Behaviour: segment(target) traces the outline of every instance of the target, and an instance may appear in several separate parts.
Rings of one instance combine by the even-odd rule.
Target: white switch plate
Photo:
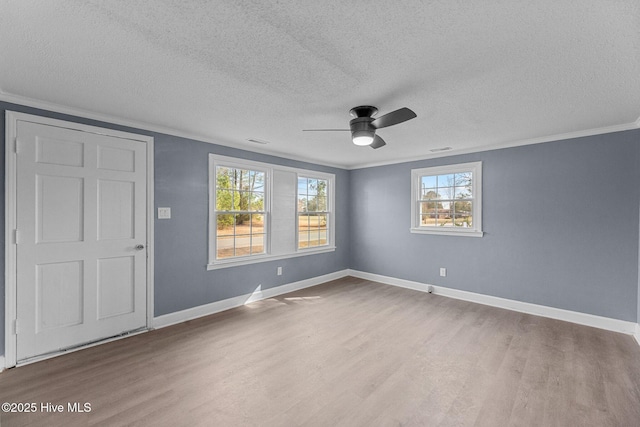
[[[447,271],[446,273],[446,268],[440,268],[440,276],[442,277],[446,277]]]
[[[278,276],[282,275],[282,267],[277,267],[277,274]]]
[[[158,219],[170,219],[171,217],[171,208],[169,207],[159,207],[158,210]]]

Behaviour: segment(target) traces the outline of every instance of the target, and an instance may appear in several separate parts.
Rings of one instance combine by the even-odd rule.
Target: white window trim
[[[209,193],[208,244],[209,248],[207,270],[213,270],[297,257],[331,252],[335,251],[335,175],[316,171],[242,159],[209,153]],[[219,260],[215,259],[216,249],[216,227],[214,215],[216,204],[216,166],[224,166],[262,171],[266,173],[265,184],[266,195],[265,200],[265,254],[253,255]],[[328,180],[329,185],[329,197],[327,201],[330,227],[327,245],[317,247],[297,249],[298,229],[297,204],[294,208],[296,217],[292,225],[291,240],[292,250],[276,254],[272,254],[272,225],[273,181],[274,171],[284,171],[294,173],[296,178],[295,193],[295,200],[297,200],[297,176],[314,177]]]
[[[209,260],[209,264],[223,264],[231,261],[236,262],[249,261],[263,257],[270,252],[270,223],[269,221],[271,208],[270,197],[272,189],[272,169],[265,164],[228,157],[210,155],[210,179],[209,186],[210,194],[209,198],[210,202],[209,218],[210,224],[209,243],[210,247]],[[216,249],[216,236],[214,232],[216,225],[214,215],[216,204],[216,167],[221,166],[233,168],[254,170],[265,174],[265,194],[270,195],[264,199],[264,226],[265,232],[264,254],[243,256],[220,260],[215,259]]]
[[[455,164],[416,169],[412,169],[411,174],[411,233],[455,236],[476,237],[483,237],[482,224],[482,162],[471,162],[469,163]],[[438,175],[452,173],[468,172],[470,170],[473,174],[472,197],[473,199],[473,227],[469,228],[462,228],[427,226],[420,226],[418,203],[421,197],[421,191],[420,180],[422,176],[429,175]]]

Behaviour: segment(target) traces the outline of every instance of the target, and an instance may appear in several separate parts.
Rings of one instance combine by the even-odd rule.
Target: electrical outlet
[[[447,273],[446,268],[440,268],[440,276],[442,277],[446,277]]]
[[[277,267],[277,275],[280,276],[282,275],[282,267]]]

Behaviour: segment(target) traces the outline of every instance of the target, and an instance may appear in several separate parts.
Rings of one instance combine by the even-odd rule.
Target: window
[[[479,237],[483,234],[481,224],[481,181],[482,167],[481,162],[469,163],[435,167],[412,170],[412,204],[411,208],[412,222],[411,232],[418,233],[441,234]]]
[[[328,180],[300,176],[298,179],[298,249],[328,245],[327,232],[328,219],[327,198],[327,192],[329,189]]]
[[[215,190],[216,198],[216,259],[222,259],[234,257],[259,255],[265,253],[265,194],[266,172],[255,170],[224,166],[216,166],[215,170],[216,184]]]
[[[335,218],[333,213],[335,176],[330,174],[209,154],[209,254],[208,269],[214,269],[324,252],[335,250]]]

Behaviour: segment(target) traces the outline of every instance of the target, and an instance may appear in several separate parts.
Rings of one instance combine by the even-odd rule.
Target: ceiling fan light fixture
[[[362,146],[366,146],[371,145],[374,139],[374,132],[366,131],[357,131],[352,133],[352,140],[355,145]]]
[[[415,113],[408,108],[404,107],[386,114],[380,117],[372,118],[378,111],[377,107],[369,106],[359,106],[351,109],[350,114],[354,117],[349,123],[349,129],[308,129],[304,131],[351,131],[353,143],[358,146],[368,146],[374,149],[379,149],[387,144],[380,136],[375,134],[377,129],[383,128],[395,125],[417,117]]]

